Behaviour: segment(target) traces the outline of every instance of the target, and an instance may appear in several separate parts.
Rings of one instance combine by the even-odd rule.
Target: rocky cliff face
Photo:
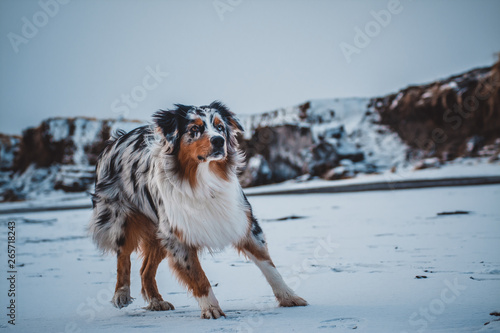
[[[113,132],[119,129],[123,129],[127,131],[142,125],[140,121],[129,121],[101,120],[83,117],[76,118],[53,118],[43,121],[37,128],[29,128],[23,132],[22,138],[20,142],[19,153],[14,162],[14,170],[24,171],[32,164],[42,167],[48,167],[55,164],[66,165],[95,165],[97,158],[104,146],[105,142]]]
[[[10,184],[12,171],[14,167],[14,163],[15,159],[19,152],[21,137],[17,136],[12,136],[0,134],[0,192],[3,192],[2,189]],[[1,194],[0,197],[1,200]]]
[[[298,106],[249,117],[243,120],[243,126],[247,129],[246,136],[241,139],[241,145],[249,160],[248,166],[241,176],[243,185],[252,186],[281,181],[301,176],[305,179],[318,176],[327,179],[337,179],[351,177],[358,173],[370,173],[386,169],[405,162],[407,147],[397,135],[391,132],[387,126],[379,124],[380,117],[370,106],[370,99],[362,98],[349,98],[347,99],[313,100]]]
[[[312,100],[300,105],[251,116],[241,119],[246,132],[238,140],[247,157],[247,163],[240,178],[244,187],[278,182],[299,177],[302,181],[315,177],[335,179],[352,177],[359,173],[379,172],[411,164],[422,168],[430,156],[435,165],[462,156],[488,156],[496,160],[500,151],[500,62],[491,67],[477,69],[426,85],[411,86],[391,95],[374,98],[355,98]],[[66,191],[86,191],[93,185],[95,161],[109,135],[118,129],[130,130],[143,124],[138,121],[101,120],[81,117],[72,119],[56,118],[45,120],[39,127],[26,129],[21,137],[0,135],[0,201],[20,200],[58,189]]]
[[[1,159],[3,183],[0,187],[0,201],[9,201],[22,200],[28,197],[59,189],[71,192],[88,190],[94,181],[95,164],[98,156],[110,134],[119,129],[130,130],[143,124],[137,121],[100,120],[83,117],[77,118],[53,118],[45,120],[37,128],[29,128],[24,131],[22,137],[1,137]]]
[[[242,177],[242,184],[249,186],[277,182],[301,176],[307,178],[317,176],[327,179],[351,177],[358,173],[367,173],[393,169],[412,163],[417,168],[424,168],[428,165],[438,165],[459,157],[489,157],[496,160],[500,151],[500,61],[493,66],[474,70],[426,85],[412,86],[390,95],[369,99],[346,99],[310,101],[298,106],[253,116],[245,119],[246,137],[242,141],[250,161]]]
[[[443,161],[451,160],[460,156],[477,156],[490,154],[500,136],[500,61],[492,67],[482,68],[474,70],[426,85],[412,86],[393,94],[372,100],[372,106],[381,116],[380,123],[388,126],[392,131],[396,132],[411,149],[413,159],[419,159],[431,156],[436,157]]]
[[[19,136],[12,136],[8,135],[0,134],[0,172],[12,170],[14,167],[14,163],[15,159],[19,152],[20,142],[22,138]]]

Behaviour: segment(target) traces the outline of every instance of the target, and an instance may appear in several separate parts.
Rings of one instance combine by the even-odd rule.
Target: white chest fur
[[[164,232],[171,227],[179,232],[186,243],[199,247],[204,247],[214,250],[221,249],[228,245],[236,243],[244,237],[249,229],[244,200],[239,183],[235,175],[231,177],[229,182],[221,179],[209,171],[208,163],[203,163],[198,166],[197,177],[197,185],[194,190],[190,187],[188,183],[162,177],[164,179],[158,183],[165,207],[165,213],[169,224],[160,223],[160,230]]]

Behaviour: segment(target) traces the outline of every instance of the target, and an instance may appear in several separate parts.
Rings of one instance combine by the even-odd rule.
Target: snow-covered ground
[[[283,191],[318,189],[332,187],[345,187],[351,185],[357,185],[383,183],[387,183],[389,186],[394,183],[407,181],[438,180],[456,178],[496,177],[500,176],[500,160],[492,163],[486,159],[476,158],[460,158],[441,166],[420,170],[416,170],[411,167],[401,168],[392,173],[389,169],[383,173],[373,174],[360,174],[353,178],[332,181],[330,180],[316,179],[304,181],[300,181],[300,177],[296,179],[289,180],[282,183],[253,187],[245,189],[246,195],[265,194],[274,192]],[[2,208],[2,204],[0,204],[0,212]]]
[[[91,210],[73,210],[0,216],[1,247],[6,249],[7,221],[16,221],[17,274],[16,327],[10,327],[7,315],[6,251],[1,251],[2,274],[0,291],[2,312],[0,327],[19,332],[258,332],[338,332],[354,330],[368,332],[445,332],[500,331],[500,323],[489,313],[500,310],[500,185],[489,185],[359,193],[259,196],[249,198],[267,236],[271,254],[278,268],[292,287],[311,304],[307,307],[293,308],[278,308],[268,285],[257,267],[229,249],[215,255],[203,254],[202,263],[227,318],[216,320],[201,320],[197,302],[177,283],[164,262],[160,265],[157,277],[159,288],[165,299],[177,306],[175,311],[149,312],[142,308],[145,304],[140,295],[139,259],[132,259],[132,295],[137,299],[128,307],[120,310],[113,308],[110,302],[115,282],[115,257],[101,256],[84,232]],[[458,210],[471,212],[459,215],[436,215],[441,212],[453,212]]]

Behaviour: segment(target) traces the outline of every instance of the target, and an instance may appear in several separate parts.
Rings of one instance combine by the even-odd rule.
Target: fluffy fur
[[[121,132],[111,139],[101,155],[96,168],[96,185],[93,197],[93,214],[89,226],[93,239],[100,249],[117,254],[117,282],[113,304],[119,308],[126,306],[132,302],[130,295],[130,254],[137,249],[144,258],[141,270],[142,290],[143,297],[149,302],[148,310],[166,310],[175,309],[173,305],[163,300],[156,286],[155,275],[159,263],[167,256],[171,268],[181,283],[191,291],[198,301],[202,312],[201,318],[217,318],[224,315],[198,260],[198,251],[205,249],[212,251],[231,245],[255,262],[264,274],[281,306],[307,305],[306,301],[296,295],[284,282],[270,258],[263,233],[242,190],[237,178],[238,169],[243,159],[238,150],[236,135],[243,130],[236,117],[224,104],[217,102],[201,107],[177,105],[175,109],[160,111],[153,115],[154,124],[138,128],[128,133]]]

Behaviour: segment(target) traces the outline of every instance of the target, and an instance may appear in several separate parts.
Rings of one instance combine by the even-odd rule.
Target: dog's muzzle
[[[225,157],[225,139],[221,136],[215,136],[210,139],[210,141],[212,145],[212,152],[209,156],[216,158],[221,158]]]

